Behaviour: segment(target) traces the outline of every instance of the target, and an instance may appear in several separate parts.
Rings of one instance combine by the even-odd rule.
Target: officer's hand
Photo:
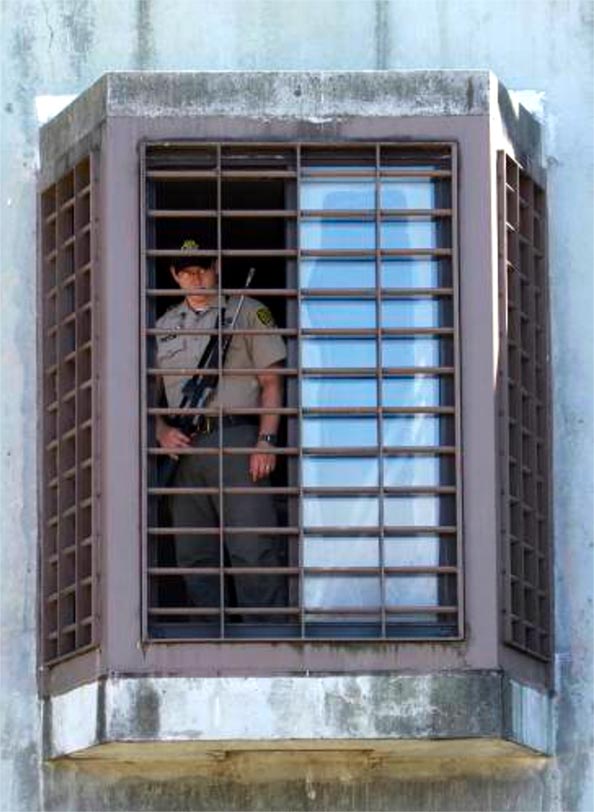
[[[258,480],[270,475],[276,465],[276,454],[266,453],[266,449],[270,448],[269,444],[264,441],[259,441],[256,446],[256,451],[250,455],[249,468],[249,472],[253,482],[257,482]]]
[[[165,424],[157,430],[157,440],[160,446],[166,449],[174,449],[185,448],[191,444],[190,438],[177,428]]]

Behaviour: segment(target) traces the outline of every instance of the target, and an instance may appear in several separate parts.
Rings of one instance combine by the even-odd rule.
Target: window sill
[[[95,681],[44,701],[46,759],[69,757],[110,761],[178,760],[203,754],[229,751],[362,749],[422,759],[452,757],[453,739],[462,756],[521,756],[552,753],[552,697],[492,671],[472,671],[433,675],[382,675],[246,678],[111,678]]]

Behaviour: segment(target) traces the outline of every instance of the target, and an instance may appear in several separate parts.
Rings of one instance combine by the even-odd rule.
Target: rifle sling
[[[189,400],[189,408],[196,408],[198,397],[198,386],[199,382],[204,376],[205,366],[215,349],[215,347],[218,343],[218,333],[211,336],[207,345],[204,350],[197,366],[198,372],[189,380],[194,382],[194,387],[191,399],[185,394],[180,404],[180,408],[184,408]],[[217,317],[214,328],[217,329],[220,323],[225,323],[225,308],[222,308]],[[220,367],[224,366],[226,356],[230,342],[226,342],[223,347],[222,356]]]

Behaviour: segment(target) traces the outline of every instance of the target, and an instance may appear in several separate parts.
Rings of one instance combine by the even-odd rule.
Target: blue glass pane
[[[436,222],[432,220],[401,220],[382,221],[381,228],[381,249],[424,249],[437,247],[437,239]]]
[[[375,340],[371,339],[312,338],[302,340],[302,366],[312,368],[344,368],[348,367],[357,368],[376,367],[376,353],[377,349]]]
[[[305,180],[301,182],[300,195],[300,209],[305,210],[309,209],[328,210],[369,210],[375,208],[375,185],[373,181],[350,179],[341,180],[329,179]]]
[[[448,445],[452,442],[453,425],[451,418],[431,415],[408,415],[388,416],[383,419],[383,438],[385,446],[409,446],[416,447]]]
[[[445,393],[446,387],[438,377],[424,377],[417,376],[413,377],[384,378],[382,382],[383,405],[389,407],[414,406],[432,406],[447,405],[450,401],[446,400]]]
[[[379,562],[378,545],[378,539],[371,537],[343,537],[305,536],[303,544],[304,567],[329,567],[378,566]]]
[[[304,590],[305,611],[326,608],[378,607],[380,602],[380,580],[378,576],[320,576],[310,575],[305,577]],[[352,622],[352,615],[348,618],[336,618],[346,622]],[[364,615],[364,619],[368,620],[370,618]]]
[[[415,338],[395,338],[385,339],[382,343],[382,366],[387,367],[421,367],[449,365],[449,360],[445,351],[447,347],[447,339],[423,337]]]
[[[303,377],[301,381],[301,402],[304,407],[373,407],[377,405],[377,382],[375,378],[317,378]]]
[[[340,220],[302,220],[300,231],[301,248],[305,250],[375,250],[375,222],[351,221],[347,222]]]
[[[423,486],[440,486],[454,484],[454,469],[452,460],[443,456],[434,456],[417,455],[413,456],[403,456],[384,458],[384,484],[388,487]]]
[[[399,298],[401,299],[383,300],[382,305],[382,326],[388,328],[419,327],[448,327],[452,325],[452,313],[451,302],[446,299],[410,298]]]
[[[451,273],[448,261],[428,258],[400,258],[396,259],[383,259],[381,273],[381,285],[385,288],[414,288],[447,287],[451,285]]]
[[[378,460],[374,458],[356,458],[342,457],[338,458],[318,457],[311,457],[307,456],[302,459],[302,484],[306,487],[377,487],[379,483],[379,467]]]
[[[384,538],[384,564],[389,567],[422,566],[439,566],[445,556],[447,562],[452,560],[449,555],[445,555],[450,549],[451,545],[449,541],[438,536],[419,535],[409,537],[401,536]]]
[[[303,523],[306,528],[325,527],[373,527],[378,525],[378,500],[373,497],[316,497],[303,498]]]
[[[377,420],[373,417],[304,417],[302,425],[302,444],[306,447],[367,447],[377,445]]]
[[[429,178],[422,178],[414,179],[402,179],[384,180],[381,184],[381,209],[429,209],[436,208],[435,181]]]
[[[375,288],[375,263],[371,261],[356,260],[302,259],[300,263],[300,283],[302,288],[322,289],[329,288],[334,289]]]
[[[304,299],[301,304],[301,323],[303,328],[376,328],[376,305],[374,300],[322,299]]]
[[[386,578],[386,604],[393,606],[439,606],[439,576],[433,575],[391,575]],[[431,615],[417,615],[413,620],[425,620],[430,623],[433,619]]]
[[[447,507],[446,503],[451,497],[437,496],[387,496],[384,500],[384,521],[387,526],[431,526],[448,525],[452,515],[444,513]]]

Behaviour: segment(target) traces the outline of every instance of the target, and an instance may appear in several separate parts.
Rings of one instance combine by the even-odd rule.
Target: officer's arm
[[[274,371],[275,366],[271,366],[268,371],[258,376],[260,388],[260,407],[278,410],[282,404],[282,380],[280,375]],[[271,446],[266,440],[258,440],[249,461],[249,470],[251,477],[254,482],[267,476],[273,471],[276,465],[276,455],[270,452]],[[259,434],[277,434],[280,418],[279,413],[272,412],[260,414]]]
[[[260,387],[260,405],[263,409],[268,407],[272,410],[278,410],[282,405],[282,377],[274,370],[279,368],[278,365],[273,365],[265,373],[258,375],[258,379]],[[277,434],[280,420],[280,415],[275,412],[260,414],[259,434]]]

